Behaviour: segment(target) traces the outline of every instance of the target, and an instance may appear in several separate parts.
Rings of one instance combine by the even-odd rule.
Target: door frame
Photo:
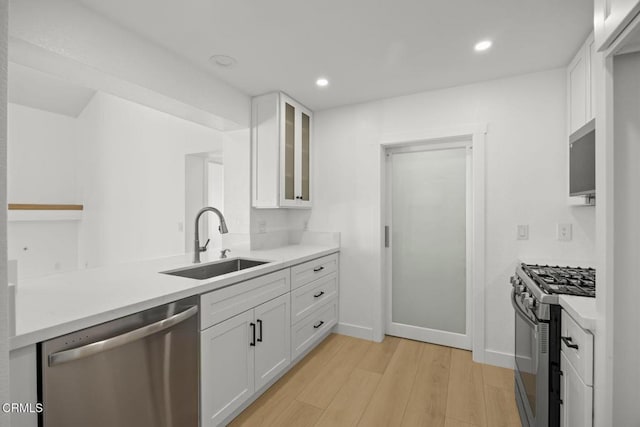
[[[387,200],[386,153],[389,148],[418,145],[428,143],[442,143],[468,140],[473,153],[471,157],[471,228],[470,265],[471,293],[466,300],[471,303],[471,326],[469,330],[474,362],[485,362],[485,215],[485,144],[487,129],[487,124],[473,124],[452,127],[427,129],[413,132],[395,132],[383,134],[379,140],[380,202],[380,256],[380,281],[382,285],[380,291],[374,294],[374,306],[382,314],[374,320],[373,339],[381,342],[387,329],[386,326],[388,298],[390,287],[387,264],[387,253],[384,240],[384,228],[388,223],[386,210]]]
[[[472,336],[472,273],[472,238],[473,234],[472,215],[472,180],[473,170],[472,161],[473,155],[470,137],[454,141],[428,141],[397,147],[386,147],[385,153],[386,159],[386,176],[385,184],[387,197],[385,202],[386,208],[386,219],[391,231],[389,238],[390,245],[385,248],[386,257],[385,261],[387,290],[386,301],[386,319],[385,328],[388,334],[467,350],[471,350]],[[394,323],[392,319],[392,305],[393,251],[394,247],[391,236],[393,232],[392,224],[393,220],[392,185],[393,181],[390,175],[393,169],[393,164],[391,158],[392,154],[404,154],[441,151],[454,149],[463,149],[465,153],[465,267],[465,334],[445,331],[405,324]]]

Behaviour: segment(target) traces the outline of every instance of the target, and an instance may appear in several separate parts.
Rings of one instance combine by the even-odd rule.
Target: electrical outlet
[[[529,238],[529,226],[527,225],[518,225],[517,228],[517,240],[528,240]]]
[[[564,223],[566,224],[557,224],[557,240],[562,241],[571,241],[572,239],[572,225],[570,224]]]

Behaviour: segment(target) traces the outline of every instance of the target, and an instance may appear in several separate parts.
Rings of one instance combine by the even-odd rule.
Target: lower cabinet
[[[315,345],[322,336],[337,323],[338,310],[337,299],[332,299],[320,307],[303,319],[291,326],[292,344],[292,358],[295,359],[302,354]]]
[[[202,426],[217,426],[237,409],[258,390],[286,368],[290,362],[290,294],[288,293],[201,331],[201,404]]]
[[[561,427],[591,427],[593,414],[592,406],[593,398],[593,388],[584,383],[573,366],[568,360],[564,352],[561,352],[561,369],[562,373],[561,382],[561,397],[562,401],[561,410]]]
[[[560,363],[561,375],[561,382],[560,397],[562,402],[560,411],[561,427],[592,427],[593,423],[593,335],[588,331],[584,329],[563,309],[561,323],[561,359]]]
[[[201,427],[211,427],[225,424],[270,384],[290,368],[292,361],[300,359],[327,336],[338,319],[338,303],[339,285],[338,254],[332,254],[288,268],[261,276],[201,295],[201,383],[200,387],[201,409]]]

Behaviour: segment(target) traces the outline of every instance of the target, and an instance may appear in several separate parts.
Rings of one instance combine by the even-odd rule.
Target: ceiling
[[[95,94],[95,90],[83,87],[57,78],[49,74],[9,61],[8,68],[8,102],[72,117],[78,117]]]
[[[117,23],[174,52],[244,92],[255,95],[274,90],[283,90],[314,110],[538,71],[566,65],[589,33],[593,22],[593,2],[584,0],[446,0],[348,0],[298,1],[292,0],[180,0],[78,0]],[[212,64],[208,59],[215,54],[227,54],[238,60],[234,67],[224,68]],[[491,39],[495,43],[489,51],[479,54],[473,51],[474,44],[481,39]],[[317,88],[314,81],[321,76],[327,77],[331,83],[325,88]]]

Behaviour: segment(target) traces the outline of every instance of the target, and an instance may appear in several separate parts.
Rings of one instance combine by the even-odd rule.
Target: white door
[[[387,334],[443,345],[467,349],[471,348],[470,322],[471,268],[470,256],[471,240],[471,149],[468,142],[430,144],[387,150],[387,223],[390,228],[387,233],[387,265],[388,281]]]
[[[242,405],[254,392],[254,348],[253,344],[254,311],[250,310],[207,329],[201,333],[201,402],[202,426],[216,426],[236,409]]]
[[[277,298],[267,302],[255,308],[256,339],[255,356],[255,389],[259,390],[290,364],[290,295],[288,293]]]

